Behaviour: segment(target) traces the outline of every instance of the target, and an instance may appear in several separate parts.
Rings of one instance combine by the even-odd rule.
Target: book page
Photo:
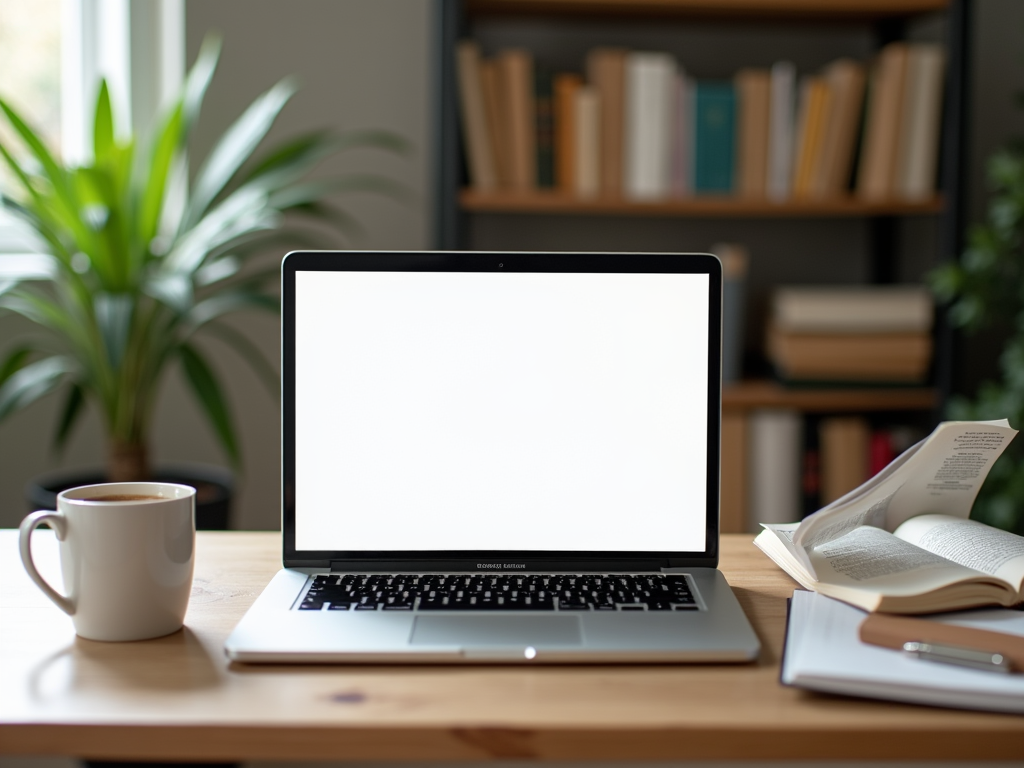
[[[981,573],[925,550],[890,533],[871,526],[861,526],[841,537],[818,546],[808,554],[813,570],[805,568],[798,556],[799,550],[792,541],[797,524],[764,525],[765,530],[754,542],[782,568],[807,589],[816,590],[825,584],[894,596],[912,595],[925,592],[967,579],[979,577]],[[770,541],[762,538],[766,534],[772,537]]]
[[[870,590],[893,596],[917,594],[981,575],[978,571],[959,565],[878,528],[863,526],[835,540],[820,545],[810,552],[810,557],[819,582]]]
[[[1008,582],[1019,593],[1024,583],[1024,537],[994,528],[979,522],[940,515],[922,515],[907,520],[895,532],[895,536],[949,560]]]
[[[935,513],[967,518],[976,496],[992,465],[1016,433],[1005,420],[991,422],[942,422],[928,438],[909,449],[881,472],[861,486],[805,519],[794,533],[793,542],[802,563],[813,571],[814,567],[807,553],[814,547],[839,538],[859,527],[867,525],[893,531],[908,518],[922,514]]]

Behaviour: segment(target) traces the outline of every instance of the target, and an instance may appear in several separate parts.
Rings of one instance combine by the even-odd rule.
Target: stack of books
[[[843,197],[851,192],[868,201],[925,199],[935,192],[944,56],[939,45],[896,42],[884,47],[871,67],[848,58],[838,59],[819,72],[799,77],[793,64],[783,61],[765,69],[743,68],[730,80],[695,79],[671,54],[598,47],[587,54],[584,73],[551,72],[524,49],[507,49],[485,59],[477,43],[466,40],[457,49],[461,116],[471,187],[479,192],[556,190],[572,196],[654,201],[700,194],[730,195],[784,202],[791,199],[825,200]]]
[[[768,356],[782,380],[790,383],[919,384],[927,379],[933,352],[932,328],[935,310],[932,297],[925,286],[850,286],[846,287],[783,287],[776,289],[772,297],[767,344]]]

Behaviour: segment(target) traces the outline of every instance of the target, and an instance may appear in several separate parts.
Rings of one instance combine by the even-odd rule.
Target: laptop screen
[[[709,273],[505,271],[503,266],[492,270],[295,270],[291,305],[293,390],[285,396],[293,407],[293,498],[295,550],[358,553],[409,552],[705,552],[708,547],[709,476],[717,480],[717,455],[709,473],[709,419],[710,365],[717,362],[717,328]]]

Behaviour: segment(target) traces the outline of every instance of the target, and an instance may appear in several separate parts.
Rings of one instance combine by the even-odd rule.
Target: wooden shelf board
[[[943,211],[943,199],[937,196],[921,202],[898,200],[867,202],[851,196],[824,200],[795,200],[779,203],[763,199],[742,198],[730,196],[702,196],[646,202],[640,202],[608,197],[581,198],[554,191],[535,191],[527,193],[505,192],[480,192],[467,188],[460,193],[460,204],[464,211],[483,213],[522,213],[675,217],[778,217],[783,218],[932,215]]]
[[[737,411],[764,408],[788,408],[806,412],[856,412],[926,410],[936,407],[939,402],[937,390],[926,387],[900,388],[876,388],[808,389],[788,388],[771,381],[748,381],[723,388],[723,411]]]
[[[466,12],[472,16],[495,15],[560,15],[583,16],[674,16],[714,18],[733,21],[738,17],[763,19],[864,20],[907,17],[947,9],[949,0],[466,0]]]

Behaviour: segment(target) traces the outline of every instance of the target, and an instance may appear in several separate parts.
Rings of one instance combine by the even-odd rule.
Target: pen
[[[1010,661],[1007,657],[1000,653],[949,645],[916,641],[910,641],[903,644],[903,651],[918,658],[970,668],[1007,674],[1013,671]]]
[[[958,665],[975,669],[1006,673],[1024,671],[1024,636],[932,620],[874,613],[866,617],[859,627],[859,637],[862,642],[894,649],[926,660]]]

